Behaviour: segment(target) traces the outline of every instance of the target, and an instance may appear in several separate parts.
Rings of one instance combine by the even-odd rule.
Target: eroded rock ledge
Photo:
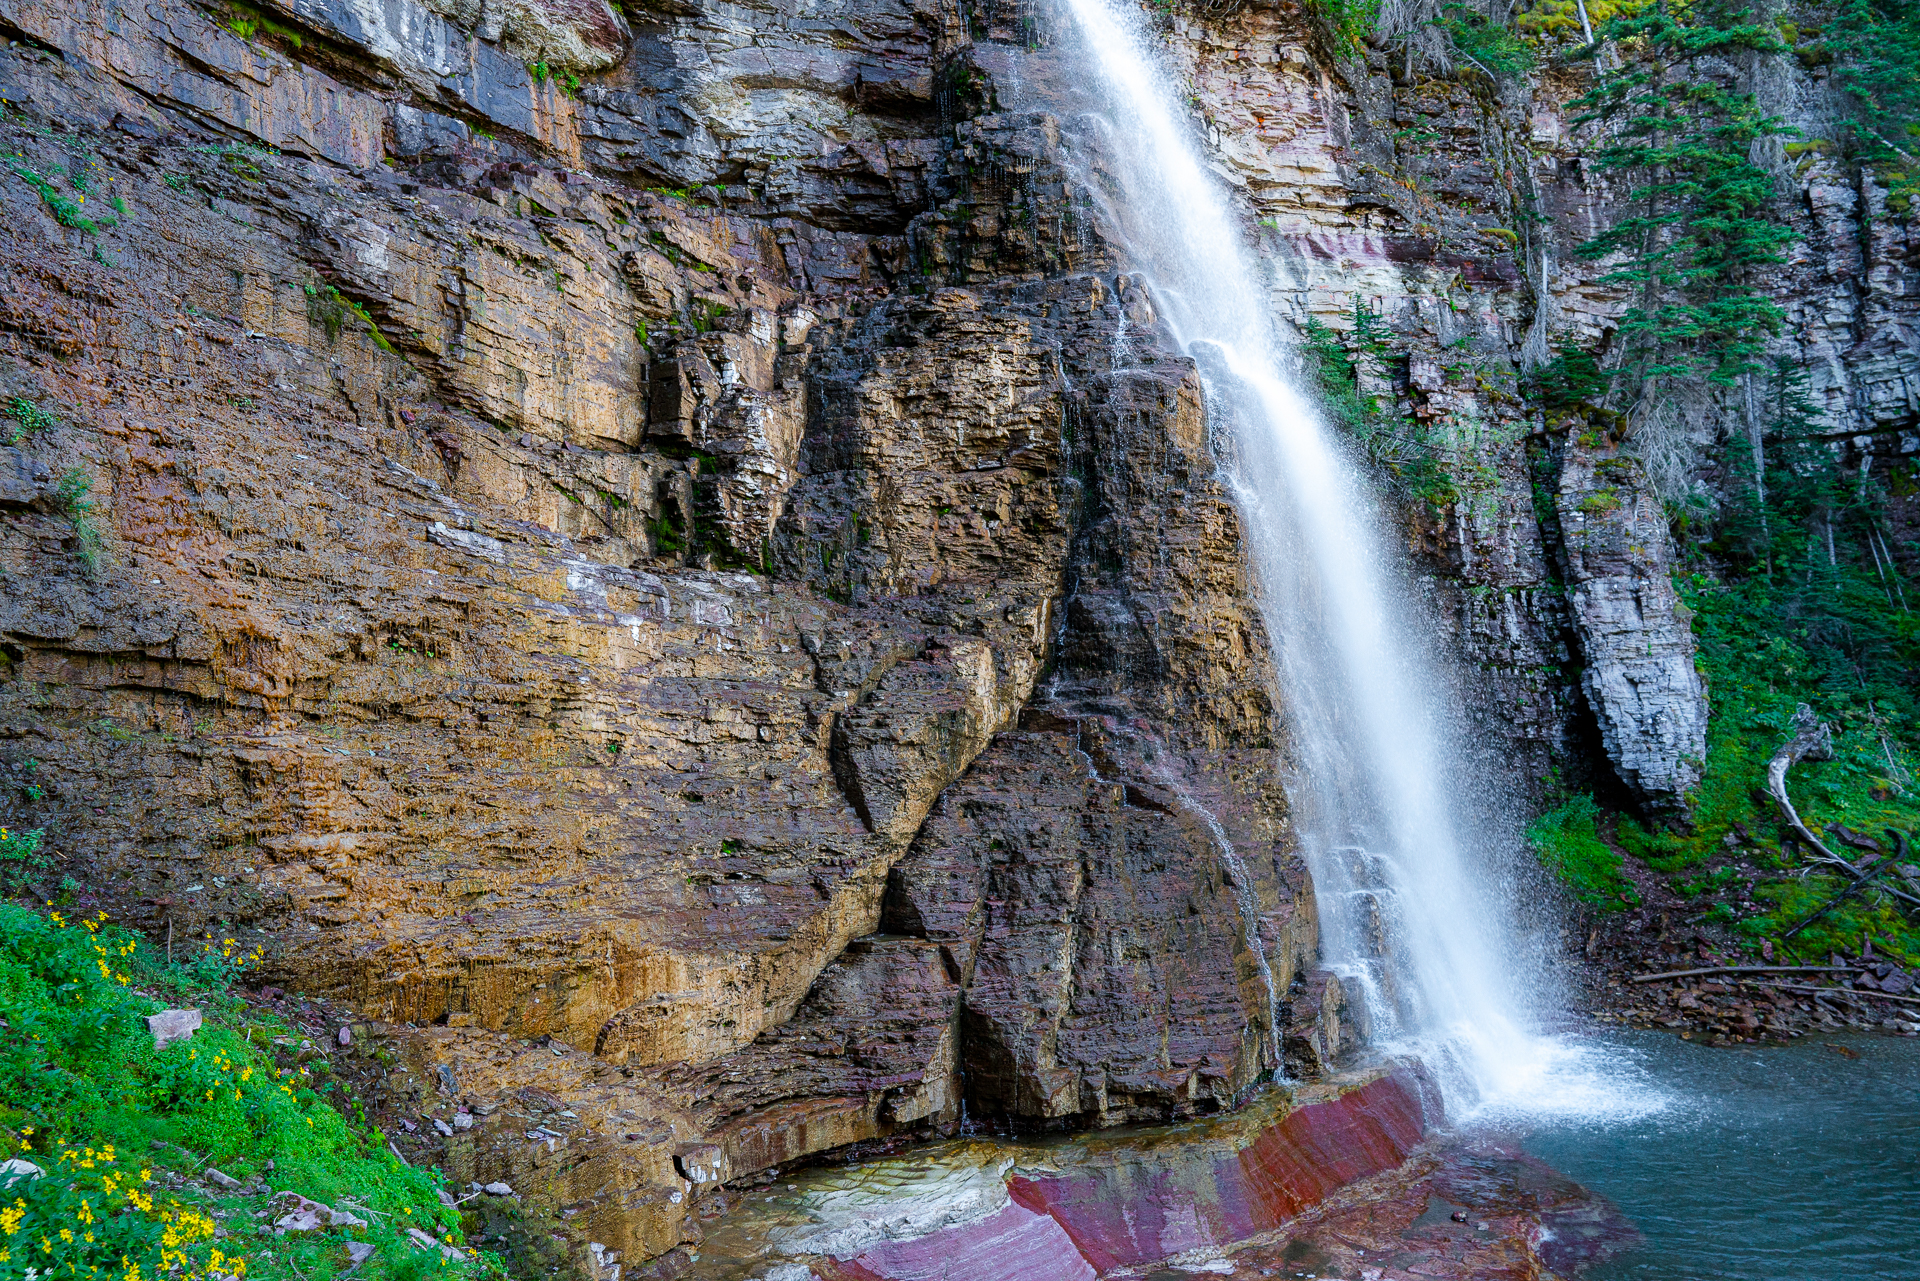
[[[0,223],[0,395],[31,397],[59,420],[0,453],[0,759],[37,779],[0,817],[51,832],[50,848],[129,919],[186,945],[217,929],[266,944],[275,980],[352,1005],[390,1057],[389,1106],[481,1118],[448,1149],[460,1172],[525,1189],[602,1275],[699,1240],[699,1202],[720,1184],[855,1140],[949,1131],[963,1116],[1043,1129],[1166,1120],[1231,1109],[1280,1066],[1311,1077],[1351,1054],[1359,1021],[1317,962],[1316,915],[1278,784],[1288,745],[1232,503],[1217,481],[1198,384],[1090,213],[1053,112],[1010,86],[1045,83],[1045,42],[1021,4],[855,0],[829,20],[793,4],[272,0],[247,10],[183,0],[0,0],[9,218]],[[1703,715],[1644,480],[1604,449],[1549,458],[1551,520],[1533,502],[1541,428],[1503,388],[1538,317],[1589,335],[1619,302],[1582,273],[1517,253],[1508,232],[1526,183],[1564,231],[1593,214],[1560,108],[1579,87],[1553,78],[1526,104],[1327,57],[1298,9],[1276,4],[1175,20],[1170,44],[1260,225],[1282,317],[1340,319],[1363,294],[1414,348],[1402,369],[1365,375],[1410,412],[1509,433],[1488,485],[1449,507],[1406,512],[1407,545],[1459,657],[1482,742],[1532,777],[1595,748],[1654,810],[1685,794]],[[1887,336],[1904,306],[1889,267],[1805,333],[1882,434],[1904,431],[1910,354]],[[1783,286],[1811,316],[1857,254],[1903,263],[1893,230],[1815,165],[1807,260]],[[90,476],[104,547],[92,570],[59,483]],[[44,201],[22,170],[81,195],[91,228]]]

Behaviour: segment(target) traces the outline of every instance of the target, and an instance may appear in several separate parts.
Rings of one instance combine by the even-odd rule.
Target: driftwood
[[[1825,904],[1781,936],[1783,943],[1852,897],[1870,887],[1875,879],[1896,864],[1893,859],[1886,859],[1870,872],[1865,874],[1845,887]],[[1899,897],[1907,897],[1888,887],[1880,886],[1889,893]],[[1901,847],[1904,852],[1904,841]]]
[[[1792,936],[1886,871],[1906,858],[1906,838],[1892,831],[1898,850],[1869,872],[1833,852],[1802,821],[1790,799],[1786,786],[1787,771],[1802,760],[1831,760],[1832,744],[1829,728],[1804,704],[1799,704],[1793,717],[1794,737],[1784,744],[1769,761],[1767,772],[1768,789],[1788,827],[1817,854],[1814,863],[1834,866],[1849,876],[1855,883],[1797,926],[1785,937]],[[1883,884],[1877,888],[1909,904],[1920,906],[1920,898]]]
[[[1795,735],[1777,751],[1769,762],[1767,772],[1768,789],[1788,826],[1820,856],[1820,861],[1836,864],[1858,878],[1860,874],[1851,863],[1835,855],[1801,820],[1787,793],[1786,776],[1789,768],[1803,760],[1830,760],[1833,754],[1830,731],[1806,703],[1798,704],[1792,720]]]

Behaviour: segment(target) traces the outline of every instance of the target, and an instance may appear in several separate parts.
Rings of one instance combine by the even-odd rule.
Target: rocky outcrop
[[[1628,455],[1599,456],[1575,441],[1562,462],[1555,502],[1565,552],[1569,602],[1582,660],[1581,681],[1613,770],[1643,804],[1656,811],[1683,813],[1690,803],[1688,793],[1699,781],[1706,757],[1707,704],[1702,682],[1694,666],[1694,645],[1685,608],[1674,589],[1665,512],[1649,487],[1639,461]]]
[[[1281,789],[1289,726],[1193,369],[1153,326],[1150,284],[1124,272],[1066,130],[1044,23],[1024,5],[854,0],[827,19],[805,5],[579,0],[271,0],[256,7],[0,0],[9,218],[0,225],[0,395],[40,406],[0,457],[0,756],[37,780],[0,803],[122,916],[191,946],[231,930],[266,946],[273,978],[354,1005],[386,1054],[391,1099],[469,1117],[447,1153],[463,1177],[513,1182],[603,1275],[693,1242],[718,1185],[858,1140],[944,1132],[966,1118],[1043,1129],[1189,1117],[1233,1108],[1268,1074],[1330,1072],[1364,1040],[1366,1015],[1318,965],[1316,912]],[[1168,40],[1272,264],[1276,314],[1352,328],[1362,306],[1394,331],[1394,358],[1362,361],[1363,390],[1435,431],[1455,483],[1401,503],[1408,552],[1456,654],[1478,744],[1526,779],[1605,758],[1653,808],[1675,805],[1698,769],[1700,708],[1654,500],[1630,462],[1573,447],[1518,395],[1525,351],[1606,326],[1620,301],[1566,255],[1597,203],[1564,120],[1576,78],[1554,71],[1532,99],[1327,55],[1302,10],[1280,6],[1175,7]],[[1817,160],[1802,173],[1808,250],[1782,283],[1855,431],[1849,457],[1897,455],[1913,430],[1908,231]]]
[[[1098,237],[1068,236],[1057,132],[1042,115],[980,115],[945,143],[909,97],[891,100],[920,136],[771,175],[692,196],[633,186],[646,164],[580,143],[581,112],[615,108],[619,76],[710,102],[637,55],[576,96],[520,79],[490,35],[403,5],[275,8],[272,24],[232,26],[185,4],[122,30],[64,7],[15,6],[8,95],[62,132],[17,135],[24,168],[103,211],[84,223],[18,180],[0,246],[16,284],[3,313],[7,388],[48,407],[6,473],[3,717],[10,759],[36,761],[38,800],[9,800],[122,915],[192,946],[218,931],[263,944],[275,979],[349,1003],[381,1026],[393,1106],[467,1110],[448,1159],[480,1180],[512,1182],[607,1258],[647,1259],[698,1233],[694,1204],[713,1184],[857,1140],[955,1124],[962,1105],[1053,1126],[1176,1116],[1228,1107],[1280,1064],[1289,983],[1313,963],[1313,911],[1276,782],[1281,733],[1231,503],[1215,481],[1197,385],[1186,362],[1156,348],[1113,368],[1122,294]],[[909,891],[940,851],[977,889],[954,937]],[[900,236],[942,153],[952,173],[912,241],[929,265],[925,286],[889,288],[909,260]],[[710,38],[678,20],[635,31],[641,50]],[[93,515],[58,497],[63,474],[89,481]],[[90,563],[81,517],[102,532]]]
[[[943,1146],[935,1164],[880,1169],[880,1179],[864,1188],[826,1170],[784,1190],[773,1213],[749,1201],[720,1222],[692,1276],[722,1278],[786,1266],[830,1278],[902,1278],[926,1275],[943,1260],[966,1259],[964,1275],[1085,1279],[1172,1260],[1194,1265],[1221,1258],[1237,1242],[1288,1221],[1344,1185],[1398,1166],[1440,1118],[1416,1074],[1406,1070],[1319,1086],[1291,1103],[1270,1097],[1238,1116],[1193,1123],[1178,1143],[1058,1145],[1043,1149],[956,1143]]]

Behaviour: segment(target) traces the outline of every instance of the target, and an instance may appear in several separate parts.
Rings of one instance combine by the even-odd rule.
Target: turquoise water
[[[1832,1041],[1858,1058],[1812,1040],[1781,1048],[1706,1049],[1664,1034],[1624,1034],[1621,1048],[1673,1101],[1666,1110],[1637,1120],[1612,1124],[1559,1123],[1533,1131],[1525,1149],[1617,1204],[1645,1235],[1646,1244],[1584,1272],[1582,1281],[1915,1281],[1920,1278],[1920,1038],[1836,1037]]]

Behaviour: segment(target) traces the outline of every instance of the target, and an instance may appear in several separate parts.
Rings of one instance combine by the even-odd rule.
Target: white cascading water
[[[1421,1056],[1436,1073],[1454,1118],[1478,1111],[1620,1113],[1658,1104],[1592,1061],[1599,1057],[1579,1044],[1536,1032],[1546,968],[1524,951],[1508,919],[1509,897],[1456,803],[1478,785],[1450,737],[1439,687],[1415,629],[1430,627],[1389,555],[1368,483],[1285,373],[1288,355],[1273,323],[1261,273],[1223,183],[1207,166],[1137,6],[1126,0],[1055,0],[1073,23],[1059,34],[1078,87],[1095,95],[1108,218],[1173,335],[1196,360],[1206,381],[1211,421],[1228,435],[1225,470],[1241,510],[1261,589],[1263,615],[1277,654],[1281,698],[1297,753],[1297,772],[1287,782],[1321,909],[1324,963],[1367,996],[1376,1045]]]

